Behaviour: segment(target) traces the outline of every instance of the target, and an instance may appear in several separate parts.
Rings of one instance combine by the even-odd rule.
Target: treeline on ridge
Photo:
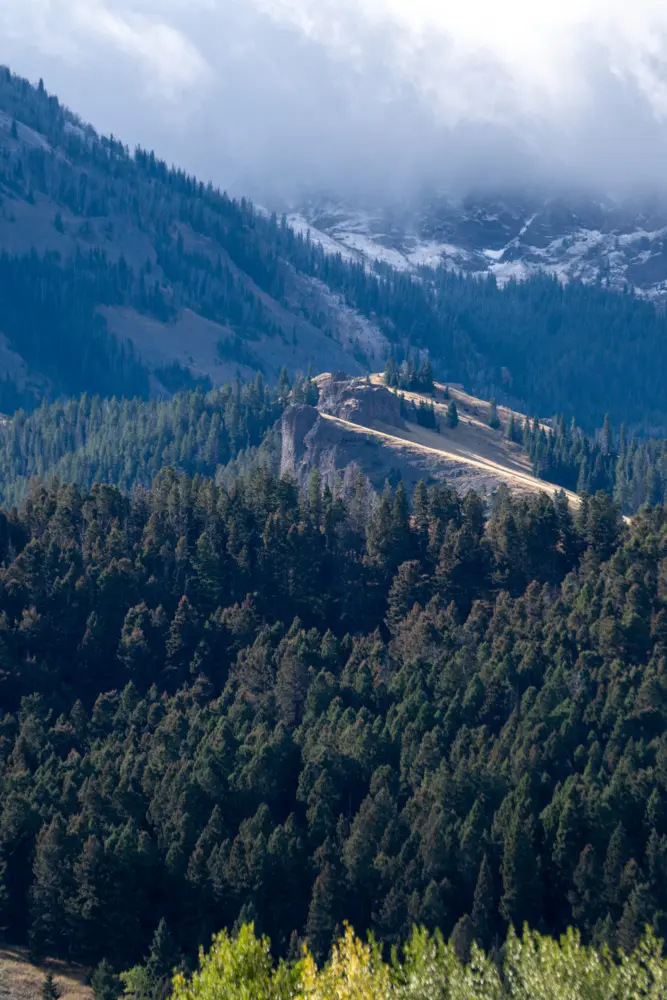
[[[297,378],[293,384],[285,372],[277,386],[269,390],[259,373],[253,382],[242,384],[238,380],[207,392],[198,389],[166,399],[147,401],[139,399],[108,399],[87,395],[49,404],[31,412],[20,411],[0,427],[0,498],[9,505],[23,498],[32,479],[54,478],[86,488],[97,482],[110,483],[129,492],[137,486],[150,486],[155,476],[166,466],[173,466],[188,474],[215,477],[243,452],[247,459],[264,443],[269,464],[276,465],[279,440],[272,442],[270,433],[291,395],[298,397],[305,380]],[[238,463],[227,471],[238,470]]]

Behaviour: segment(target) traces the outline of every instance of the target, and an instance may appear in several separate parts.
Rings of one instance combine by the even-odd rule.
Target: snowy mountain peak
[[[333,252],[369,263],[383,263],[402,270],[441,266],[471,274],[494,275],[501,285],[511,279],[521,280],[538,271],[551,273],[564,281],[579,279],[589,283],[600,279],[619,291],[628,286],[649,298],[667,297],[667,206],[648,201],[632,204],[611,199],[587,199],[580,196],[545,197],[512,195],[503,197],[473,196],[458,200],[438,195],[423,199],[418,205],[389,209],[353,209],[330,200],[310,201],[289,214],[290,223]]]

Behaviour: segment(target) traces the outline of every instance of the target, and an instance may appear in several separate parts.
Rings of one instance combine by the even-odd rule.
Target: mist
[[[433,187],[453,195],[480,188],[576,188],[603,195],[664,194],[667,180],[667,8],[654,0],[637,0],[632,6],[613,0],[564,0],[554,9],[520,1],[467,0],[463,10],[450,11],[434,0],[317,0],[3,0],[0,9],[0,62],[35,81],[42,76],[48,89],[100,131],[116,135],[128,144],[154,148],[160,156],[232,191],[274,204],[324,192],[345,199],[398,200]]]

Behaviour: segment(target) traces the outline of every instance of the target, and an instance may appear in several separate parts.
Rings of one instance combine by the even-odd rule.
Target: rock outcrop
[[[370,383],[363,378],[353,378],[341,373],[321,375],[316,381],[320,392],[320,396],[317,408],[321,412],[368,428],[377,422],[398,427],[404,424],[400,411],[400,403],[395,393],[384,386]]]
[[[440,387],[434,401],[441,434],[403,419],[399,396],[385,387],[379,378],[353,378],[335,373],[320,376],[315,380],[319,389],[318,406],[292,405],[283,413],[281,473],[293,475],[302,486],[306,486],[312,471],[318,470],[324,482],[331,486],[342,484],[345,492],[351,490],[360,471],[376,491],[381,491],[387,481],[393,485],[402,480],[410,491],[419,481],[445,480],[462,494],[471,489],[490,496],[501,484],[516,493],[553,492],[556,487],[534,477],[525,458],[517,447],[507,442],[502,432],[493,430],[487,424],[488,404],[450,387],[449,392],[462,413],[458,429],[448,429],[445,420],[447,402]]]

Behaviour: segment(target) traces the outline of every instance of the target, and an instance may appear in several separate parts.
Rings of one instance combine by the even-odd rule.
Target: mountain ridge
[[[261,373],[275,384],[282,370],[343,371],[354,377],[382,367],[389,354],[398,362],[429,355],[435,373],[443,382],[463,384],[473,394],[540,417],[561,413],[592,433],[609,413],[614,423],[646,436],[667,431],[662,372],[667,364],[667,317],[650,302],[632,294],[619,294],[606,282],[560,281],[540,270],[521,283],[483,280],[471,269],[401,270],[334,246],[290,227],[288,218],[264,212],[245,199],[236,200],[137,147],[133,154],[119,141],[83,124],[44,89],[1,70],[0,79],[0,263],[0,413],[88,391],[101,396],[149,397]],[[528,219],[501,220],[488,211],[470,233],[470,217],[459,221],[458,237],[479,240],[500,267],[509,241],[520,237]],[[452,238],[434,207],[421,227],[424,240]],[[397,218],[390,234],[402,232]]]
[[[281,473],[294,476],[305,489],[314,470],[333,491],[342,479],[345,491],[350,492],[356,476],[361,473],[376,491],[381,491],[387,482],[403,481],[410,491],[420,482],[445,481],[462,495],[472,489],[489,496],[501,486],[516,494],[545,493],[551,496],[561,488],[534,475],[526,452],[504,434],[511,419],[521,426],[526,416],[504,408],[495,408],[497,427],[490,427],[491,405],[451,386],[435,382],[431,393],[390,390],[378,373],[365,378],[349,378],[337,373],[324,373],[314,380],[320,392],[316,405],[291,405],[283,412]],[[458,424],[453,429],[447,426],[447,407],[453,402],[458,408]],[[420,425],[419,416],[427,410],[432,413],[431,427]],[[580,498],[571,490],[562,490],[576,509]]]

